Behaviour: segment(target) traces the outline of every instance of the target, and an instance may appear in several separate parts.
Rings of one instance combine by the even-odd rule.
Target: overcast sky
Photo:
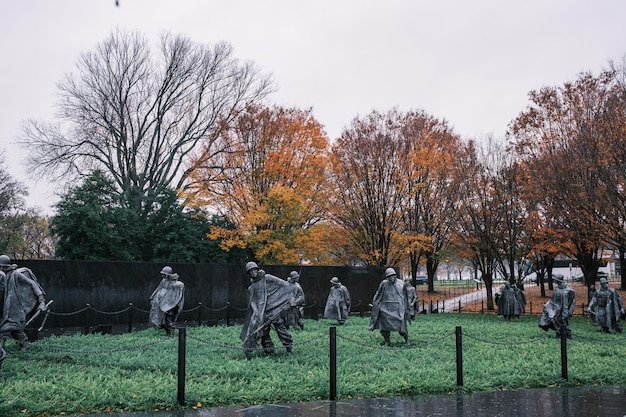
[[[27,186],[31,194],[26,203],[50,214],[50,204],[56,201],[55,188],[43,181],[35,183],[22,167],[23,157],[14,144],[22,120],[29,118],[53,121],[56,86],[65,73],[74,72],[78,57],[109,36],[113,28],[138,30],[154,40],[164,31],[186,35],[196,42],[211,43],[226,41],[232,44],[236,57],[254,62],[272,76],[279,90],[270,99],[280,105],[311,109],[333,140],[355,117],[375,110],[386,111],[396,106],[402,111],[419,109],[448,122],[455,132],[466,138],[480,138],[490,134],[502,138],[509,122],[528,106],[528,93],[544,86],[559,86],[587,70],[596,74],[612,60],[620,60],[626,53],[626,0],[527,0],[519,1],[425,0],[120,0],[117,8],[114,0],[6,0],[0,5],[0,147],[10,174]]]

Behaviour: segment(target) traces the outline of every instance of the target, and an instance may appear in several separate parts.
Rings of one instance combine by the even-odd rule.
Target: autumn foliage
[[[203,149],[197,158],[192,175],[194,188],[184,196],[194,205],[209,207],[232,224],[232,228],[214,227],[210,234],[211,238],[221,240],[222,248],[228,250],[233,247],[246,248],[250,253],[251,258],[267,264],[298,263],[301,255],[315,260],[323,250],[319,242],[317,223],[324,218],[327,207],[326,174],[329,142],[322,127],[308,111],[275,107],[251,106],[238,116],[232,125],[222,130],[218,141],[220,152],[216,154],[212,151],[215,147]]]

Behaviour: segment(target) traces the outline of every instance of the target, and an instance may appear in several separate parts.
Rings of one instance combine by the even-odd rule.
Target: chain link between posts
[[[102,354],[126,352],[141,350],[146,348],[175,340],[174,338],[166,338],[134,346],[110,349],[94,350],[84,350],[68,349],[64,348],[40,345],[39,343],[28,343],[29,348],[33,348],[38,350],[59,353],[84,354]]]

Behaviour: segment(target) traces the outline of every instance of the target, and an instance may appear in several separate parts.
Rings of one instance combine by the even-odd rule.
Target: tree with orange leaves
[[[450,246],[451,231],[456,228],[456,215],[459,199],[459,184],[463,177],[457,168],[459,152],[463,145],[459,136],[453,133],[445,121],[439,120],[420,111],[413,111],[403,114],[399,121],[403,148],[407,155],[407,163],[401,166],[403,176],[406,183],[406,191],[403,199],[401,212],[403,233],[399,240],[399,244],[408,254],[411,273],[414,280],[418,272],[421,259],[425,259],[429,292],[434,291],[434,280],[438,266]]]
[[[233,230],[214,226],[209,236],[214,239],[221,239],[223,250],[237,247],[247,249],[251,258],[265,264],[287,264],[300,262],[303,257],[314,262],[323,250],[319,238],[323,231],[315,226],[325,217],[327,200],[325,189],[329,142],[322,127],[312,115],[310,110],[305,111],[292,108],[251,106],[239,115],[230,128],[223,129],[218,140],[220,152],[214,153],[215,143],[211,144],[211,149],[205,148],[196,159],[191,176],[193,180],[192,190],[183,194],[188,204],[210,208],[228,220],[233,226]]]
[[[606,200],[607,187],[611,187],[599,174],[598,167],[604,164],[602,156],[606,149],[602,139],[606,121],[604,117],[608,104],[614,96],[613,89],[614,73],[605,72],[596,77],[589,73],[580,74],[577,81],[566,83],[560,88],[546,87],[530,93],[532,105],[512,122],[508,134],[517,152],[529,167],[535,169],[538,175],[533,176],[533,185],[544,191],[541,203],[550,222],[556,225],[567,245],[569,254],[577,258],[584,275],[586,284],[590,290],[594,286],[603,251],[607,245],[609,234],[604,217],[606,212],[602,207]]]

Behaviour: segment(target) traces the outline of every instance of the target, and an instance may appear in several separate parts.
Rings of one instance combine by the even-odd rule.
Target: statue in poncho
[[[287,282],[291,285],[293,293],[292,296],[293,297],[290,303],[290,307],[287,311],[287,327],[293,326],[298,327],[302,330],[304,329],[304,314],[305,298],[303,290],[299,282],[300,274],[296,271],[291,271],[288,277]]]
[[[403,280],[407,289],[408,300],[409,316],[409,321],[413,321],[417,312],[419,311],[419,301],[416,289],[415,287],[411,285],[411,279],[412,278],[408,277]]]
[[[624,304],[622,299],[615,289],[609,287],[607,278],[600,278],[600,289],[594,293],[587,309],[592,314],[593,320],[593,324],[602,328],[604,332],[608,333],[610,329],[621,334],[623,327],[621,321],[625,317],[626,313],[624,308]]]
[[[509,281],[505,281],[503,286],[495,295],[495,301],[497,305],[497,314],[503,316],[505,320],[509,321],[513,318],[518,318],[525,312],[526,298],[522,290],[515,285],[510,283]]]
[[[293,289],[289,283],[260,269],[255,262],[248,262],[245,267],[251,283],[248,288],[248,307],[246,316],[240,336],[244,352],[248,355],[258,348],[260,342],[264,352],[268,355],[274,355],[275,347],[270,335],[271,325],[275,329],[281,342],[289,354],[292,352],[293,341],[286,322],[287,312],[290,308],[293,297]]]
[[[383,339],[382,346],[390,346],[390,331],[397,331],[404,339],[407,346],[409,345],[407,322],[409,318],[408,295],[406,287],[403,281],[397,279],[396,273],[393,268],[387,268],[385,272],[385,278],[380,284],[372,302],[372,310],[369,330],[379,329]]]
[[[553,291],[551,298],[544,306],[543,311],[538,323],[539,327],[546,331],[550,329],[555,329],[557,337],[561,337],[563,330],[567,338],[571,338],[571,330],[569,326],[569,318],[572,317],[575,308],[576,294],[572,288],[568,287],[563,278],[559,276],[553,276],[553,281],[557,281],[558,285]]]
[[[337,277],[333,277],[330,281],[332,285],[326,303],[323,317],[327,319],[336,319],[339,325],[343,325],[348,317],[350,312],[351,304],[350,295],[348,289],[341,283]]]
[[[27,349],[28,339],[24,331],[28,322],[38,315],[47,310],[45,299],[45,294],[36,277],[30,269],[24,267],[20,268],[10,262],[10,258],[6,255],[0,255],[0,337],[14,339],[23,350]],[[6,356],[4,349],[0,348],[0,365]]]
[[[161,269],[160,274],[162,278],[159,284],[150,297],[151,305],[149,316],[149,321],[155,328],[165,328],[166,335],[170,336],[174,334],[176,320],[182,311],[184,303],[184,292],[185,288],[184,283],[179,280],[179,275],[173,272],[172,267],[166,266]]]

